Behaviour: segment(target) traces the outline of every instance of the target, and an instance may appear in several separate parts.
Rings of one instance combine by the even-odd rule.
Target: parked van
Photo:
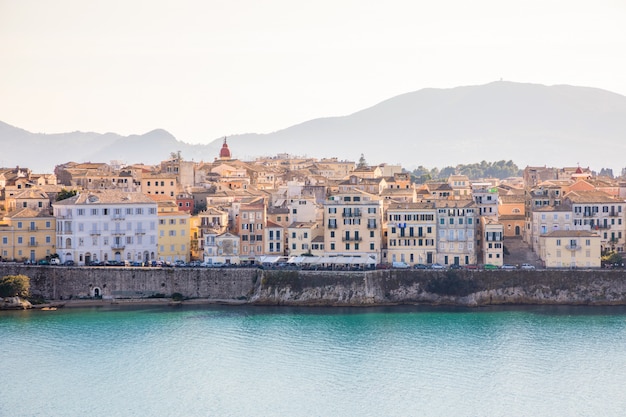
[[[392,268],[401,269],[406,269],[410,268],[410,265],[405,262],[392,262]]]

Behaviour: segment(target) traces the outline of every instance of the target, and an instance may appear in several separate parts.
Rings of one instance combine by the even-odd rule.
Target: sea
[[[53,311],[0,311],[0,416],[282,416],[621,416],[626,415],[626,307],[573,307],[553,306],[462,308],[408,306],[364,308],[307,308],[231,306],[110,306],[83,308],[64,308]]]

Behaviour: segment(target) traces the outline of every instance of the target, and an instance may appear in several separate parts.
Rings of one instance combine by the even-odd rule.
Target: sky
[[[309,1],[287,0],[54,0],[0,0],[0,121],[37,133],[84,131],[142,134],[157,128],[165,129],[186,143],[207,143],[219,137],[242,133],[268,133],[316,118],[348,115],[395,96],[424,88],[445,88],[485,84],[500,79],[549,85],[564,84],[601,88],[626,96],[626,0],[514,0],[406,0],[323,0]]]

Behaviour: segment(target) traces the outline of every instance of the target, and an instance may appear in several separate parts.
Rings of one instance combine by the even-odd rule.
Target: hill
[[[619,171],[626,163],[622,157],[626,150],[626,97],[600,89],[562,85],[549,86],[499,81],[479,86],[471,86],[448,89],[425,89],[398,96],[348,116],[316,119],[265,135],[250,134],[228,137],[231,148],[246,155],[271,155],[282,152],[321,157],[335,156],[357,160],[362,152],[370,163],[399,163],[408,168],[418,166],[437,167],[482,161],[513,160],[521,167],[528,165],[540,165],[571,166],[577,163],[595,168],[611,167]]]
[[[536,165],[572,166],[579,163],[597,170],[606,166],[619,173],[626,164],[623,157],[626,152],[626,97],[600,89],[562,85],[550,86],[499,81],[483,85],[441,89],[428,88],[394,97],[371,107],[346,116],[315,119],[268,134],[243,134],[229,137],[228,142],[236,158],[243,159],[287,153],[294,155],[321,157],[337,157],[356,161],[362,152],[369,163],[398,163],[409,169],[422,165],[426,167],[440,167],[481,161],[512,160],[519,166]],[[0,166],[26,166],[36,171],[52,171],[54,165],[69,161],[99,161],[121,160],[127,163],[141,162],[152,164],[167,158],[171,152],[180,150],[185,159],[212,161],[222,145],[222,137],[206,145],[192,145],[176,140],[170,133],[159,129],[140,135],[122,136],[112,133],[75,132],[60,134],[36,134],[0,122]]]

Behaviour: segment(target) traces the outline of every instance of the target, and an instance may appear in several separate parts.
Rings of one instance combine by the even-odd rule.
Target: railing
[[[567,245],[564,247],[568,250],[575,251],[582,249],[582,246],[578,245]]]
[[[377,227],[377,225],[375,224],[368,224],[367,227],[369,229],[376,229]]]
[[[135,231],[135,234],[138,235],[144,235],[146,234],[146,230],[144,229],[139,229]]]
[[[36,247],[38,246],[38,242],[28,242],[28,246],[31,247]]]
[[[112,244],[111,247],[113,249],[123,249],[125,248],[125,244],[121,243],[114,243],[116,244]]]
[[[121,221],[125,220],[125,217],[122,215],[113,215],[111,218],[112,220],[117,221]]]
[[[101,235],[101,231],[97,230],[91,230],[90,233],[91,236]]]
[[[39,230],[38,227],[30,227],[29,226],[28,231],[35,231]]]
[[[362,216],[361,212],[343,212],[342,215],[342,217],[360,217]]]
[[[116,236],[120,236],[125,235],[125,231],[117,230],[115,230],[111,232],[111,235]]]
[[[330,229],[335,229],[337,228],[337,224],[328,224],[327,228]]]
[[[358,242],[362,241],[362,238],[360,237],[344,237],[343,236],[342,241],[347,242],[353,241],[354,242]]]

